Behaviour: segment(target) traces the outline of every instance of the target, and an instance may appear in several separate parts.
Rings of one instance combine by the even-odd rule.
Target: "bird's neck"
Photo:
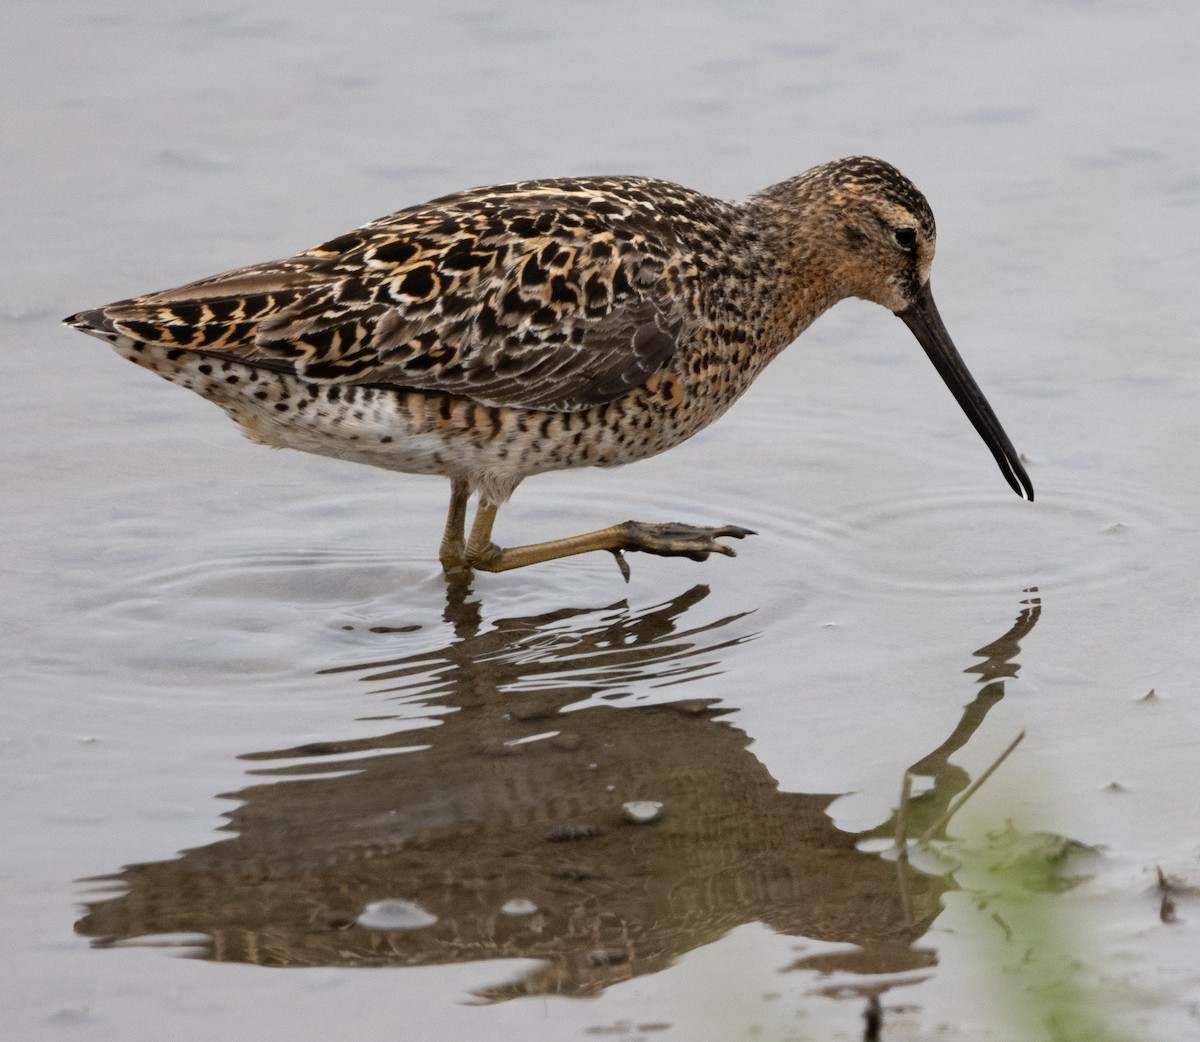
[[[841,260],[828,228],[806,207],[796,205],[795,194],[782,198],[762,192],[743,204],[741,218],[734,230],[735,241],[730,255],[737,270],[734,275],[741,286],[750,288],[747,321],[765,364],[795,340],[809,325],[844,296],[839,271]]]

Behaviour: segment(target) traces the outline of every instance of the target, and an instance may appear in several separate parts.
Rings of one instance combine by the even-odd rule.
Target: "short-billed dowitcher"
[[[503,549],[491,540],[497,510],[528,475],[565,468],[620,465],[668,450],[721,416],[772,359],[822,313],[844,297],[862,297],[890,309],[909,326],[1018,493],[1032,501],[1033,489],[1019,457],[951,341],[934,304],[928,279],[936,241],[933,215],[924,196],[892,166],[874,158],[852,157],[824,164],[738,202],[721,201],[678,185],[642,177],[585,177],[530,181],[468,190],[394,213],[288,259],[255,265],[74,315],[66,323],[111,342],[119,354],[217,403],[254,440],[406,472],[445,475],[453,488],[439,555],[444,568],[499,571],[594,550],[611,550],[627,576],[622,550],[704,559],[712,552],[734,555],[722,538],[752,534],[742,527],[626,522],[583,535]],[[479,495],[476,516],[467,536],[466,515],[470,495]]]

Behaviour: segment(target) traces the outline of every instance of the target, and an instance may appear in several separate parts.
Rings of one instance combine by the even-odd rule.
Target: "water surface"
[[[1196,352],[1200,143],[1193,47],[1200,18],[1190,4],[1016,4],[986,11],[940,2],[899,18],[888,5],[643,6],[300,4],[126,3],[10,4],[1,43],[8,129],[0,322],[4,348],[4,726],[4,1031],[24,1040],[287,1037],[861,1038],[866,998],[878,994],[890,1039],[1038,1037],[1039,987],[1102,1010],[1117,1038],[1193,1038],[1200,1004],[1197,810],[1200,716],[1196,701],[1200,491]],[[856,152],[889,158],[926,190],[939,220],[938,299],[949,329],[1027,463],[1039,498],[1019,502],[901,323],[872,305],[848,301],[820,320],[720,423],[666,456],[621,470],[531,479],[499,517],[498,536],[513,543],[582,532],[625,518],[743,524],[760,534],[707,564],[633,557],[628,586],[605,554],[447,587],[435,563],[447,485],[251,446],[217,410],[56,324],[69,312],[303,248],[390,210],[470,184],[567,173],[642,172],[737,197],[832,157]],[[956,863],[889,858],[905,770],[917,776],[905,823],[915,836],[1023,729],[1026,740],[942,837]],[[1055,865],[1052,883],[1022,877],[1015,899],[985,869],[1008,858]],[[363,912],[380,901],[410,901],[422,926],[385,930]],[[652,822],[629,821],[630,801],[663,803]],[[1055,931],[1034,933],[1013,910],[1024,903]],[[1181,882],[1164,906],[1155,867]]]

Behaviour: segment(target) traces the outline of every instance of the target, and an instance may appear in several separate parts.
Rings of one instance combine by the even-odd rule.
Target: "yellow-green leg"
[[[445,572],[469,569],[465,535],[466,512],[470,493],[465,481],[452,480],[452,494],[446,522],[439,550],[439,558]]]
[[[737,526],[703,527],[674,523],[657,524],[629,521],[581,535],[503,549],[492,542],[492,531],[498,509],[496,504],[480,503],[466,546],[466,558],[468,567],[491,572],[499,572],[598,550],[606,550],[613,553],[624,576],[629,579],[629,568],[622,555],[625,551],[641,551],[663,556],[682,556],[702,562],[713,552],[736,557],[734,549],[716,540],[723,537],[740,538],[754,534],[751,530]]]

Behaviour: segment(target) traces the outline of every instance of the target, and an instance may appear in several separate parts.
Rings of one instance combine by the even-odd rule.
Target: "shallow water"
[[[927,6],[900,19],[889,5],[694,5],[686,20],[666,7],[466,4],[425,9],[362,1],[339,5],[9,4],[0,41],[7,125],[0,321],[4,350],[4,674],[2,1027],[11,1038],[407,1037],[769,1039],[861,1038],[866,996],[881,996],[885,1038],[1039,1038],[1040,989],[1100,1011],[1115,1038],[1191,1039],[1200,1024],[1200,903],[1183,887],[1165,909],[1154,870],[1200,885],[1200,705],[1196,701],[1200,491],[1196,348],[1200,155],[1194,49],[1200,17],[1189,3]],[[820,320],[721,422],[667,456],[624,469],[531,479],[499,518],[501,541],[546,539],[629,518],[744,524],[759,534],[704,565],[632,555],[628,586],[604,554],[446,587],[435,561],[447,486],[249,445],[218,411],[56,324],[71,311],[305,247],[392,209],[469,184],[572,172],[644,172],[736,197],[829,158],[861,151],[890,158],[926,191],[939,218],[938,301],[952,334],[1029,467],[1038,501],[1019,502],[904,328],[877,307],[849,301]],[[949,828],[951,862],[887,857],[905,769],[918,775],[905,821],[914,837],[1023,730],[1027,738]],[[1039,833],[1092,847],[1050,858],[1068,881],[1004,891],[978,851],[1041,849]],[[379,929],[364,910],[392,899],[437,919],[414,929]],[[654,821],[630,822],[626,802],[661,801]],[[1054,929],[1037,933],[1015,911],[1022,906]]]

